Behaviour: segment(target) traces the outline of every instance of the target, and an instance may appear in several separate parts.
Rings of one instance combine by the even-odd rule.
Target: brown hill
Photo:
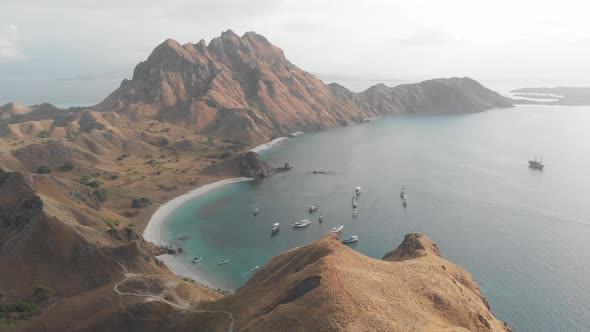
[[[0,106],[0,120],[6,120],[30,113],[32,109],[26,106],[13,103],[9,103],[4,105]]]
[[[507,326],[490,314],[489,307],[469,273],[452,263],[441,258],[436,246],[425,236],[418,234],[408,234],[400,246],[382,261],[369,258],[341,244],[335,235],[326,236],[319,241],[278,255],[256,274],[227,301],[235,313],[238,330],[243,331],[463,331],[508,331]]]

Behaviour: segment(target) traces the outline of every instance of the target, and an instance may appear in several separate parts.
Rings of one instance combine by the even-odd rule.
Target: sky
[[[283,49],[291,62],[327,81],[338,80],[357,91],[380,79],[388,84],[439,77],[470,76],[494,87],[511,81],[515,88],[530,84],[551,86],[561,84],[590,85],[590,3],[585,1],[473,0],[371,0],[361,1],[301,0],[165,0],[0,0],[0,104],[11,101],[27,104],[50,102],[59,105],[87,105],[99,102],[117,87],[122,79],[131,77],[135,65],[146,58],[154,47],[169,37],[183,43],[209,40],[229,28],[241,35],[247,31],[255,31]]]

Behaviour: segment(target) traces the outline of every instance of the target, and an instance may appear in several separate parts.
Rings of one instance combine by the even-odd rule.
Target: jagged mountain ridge
[[[170,39],[156,47],[147,60],[137,64],[132,80],[124,80],[119,88],[94,108],[98,110],[123,112],[138,120],[155,118],[207,134],[253,144],[296,131],[312,131],[324,128],[347,125],[358,122],[367,117],[413,112],[474,112],[499,107],[512,107],[511,103],[505,98],[469,78],[436,79],[416,84],[401,85],[394,88],[379,84],[361,93],[354,93],[337,84],[326,85],[320,80],[289,62],[281,49],[273,45],[264,37],[253,32],[247,32],[241,37],[229,30],[207,44],[202,40],[196,44],[182,44]]]

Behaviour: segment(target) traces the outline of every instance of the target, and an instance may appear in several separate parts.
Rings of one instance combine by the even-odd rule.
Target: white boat
[[[322,215],[320,215],[318,220],[320,224],[321,223],[323,222],[323,218]]]
[[[404,207],[407,206],[408,203],[407,196],[404,196],[403,199],[403,205]]]
[[[253,212],[255,216],[259,213],[260,209],[257,207],[255,208],[254,208]]]
[[[352,206],[353,208],[357,208],[358,206],[358,202],[356,199],[352,201]]]
[[[334,227],[331,230],[331,232],[336,233],[340,232],[343,228],[343,225],[338,225]]]
[[[342,239],[342,243],[353,243],[358,241],[358,236],[354,235],[350,236],[349,236]]]
[[[194,258],[192,262],[194,264],[195,264],[201,261],[203,258],[199,256],[198,256]]]
[[[216,264],[218,265],[223,265],[228,263],[231,261],[228,259],[221,261]]]
[[[400,193],[400,198],[404,198],[406,195],[405,189],[403,186]]]
[[[357,195],[361,193],[361,186],[359,186],[355,188],[355,194]]]
[[[310,205],[309,209],[309,213],[312,213],[316,211],[318,207],[317,205],[313,204],[311,205]]]
[[[271,234],[275,234],[275,233],[279,232],[280,228],[279,225],[281,224],[277,223],[274,223],[272,226],[271,230]]]
[[[307,219],[302,219],[304,220],[298,221],[292,224],[293,228],[301,228],[309,226],[311,223],[311,221]]]
[[[353,211],[353,216],[357,216],[358,212],[358,208],[354,208]]]

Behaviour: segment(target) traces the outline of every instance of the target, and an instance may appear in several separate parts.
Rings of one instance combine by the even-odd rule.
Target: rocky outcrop
[[[250,151],[241,155],[236,159],[239,164],[240,171],[240,175],[246,177],[251,177],[256,178],[267,177],[271,175],[272,169],[270,165],[265,161],[261,158],[259,154],[255,152]]]

